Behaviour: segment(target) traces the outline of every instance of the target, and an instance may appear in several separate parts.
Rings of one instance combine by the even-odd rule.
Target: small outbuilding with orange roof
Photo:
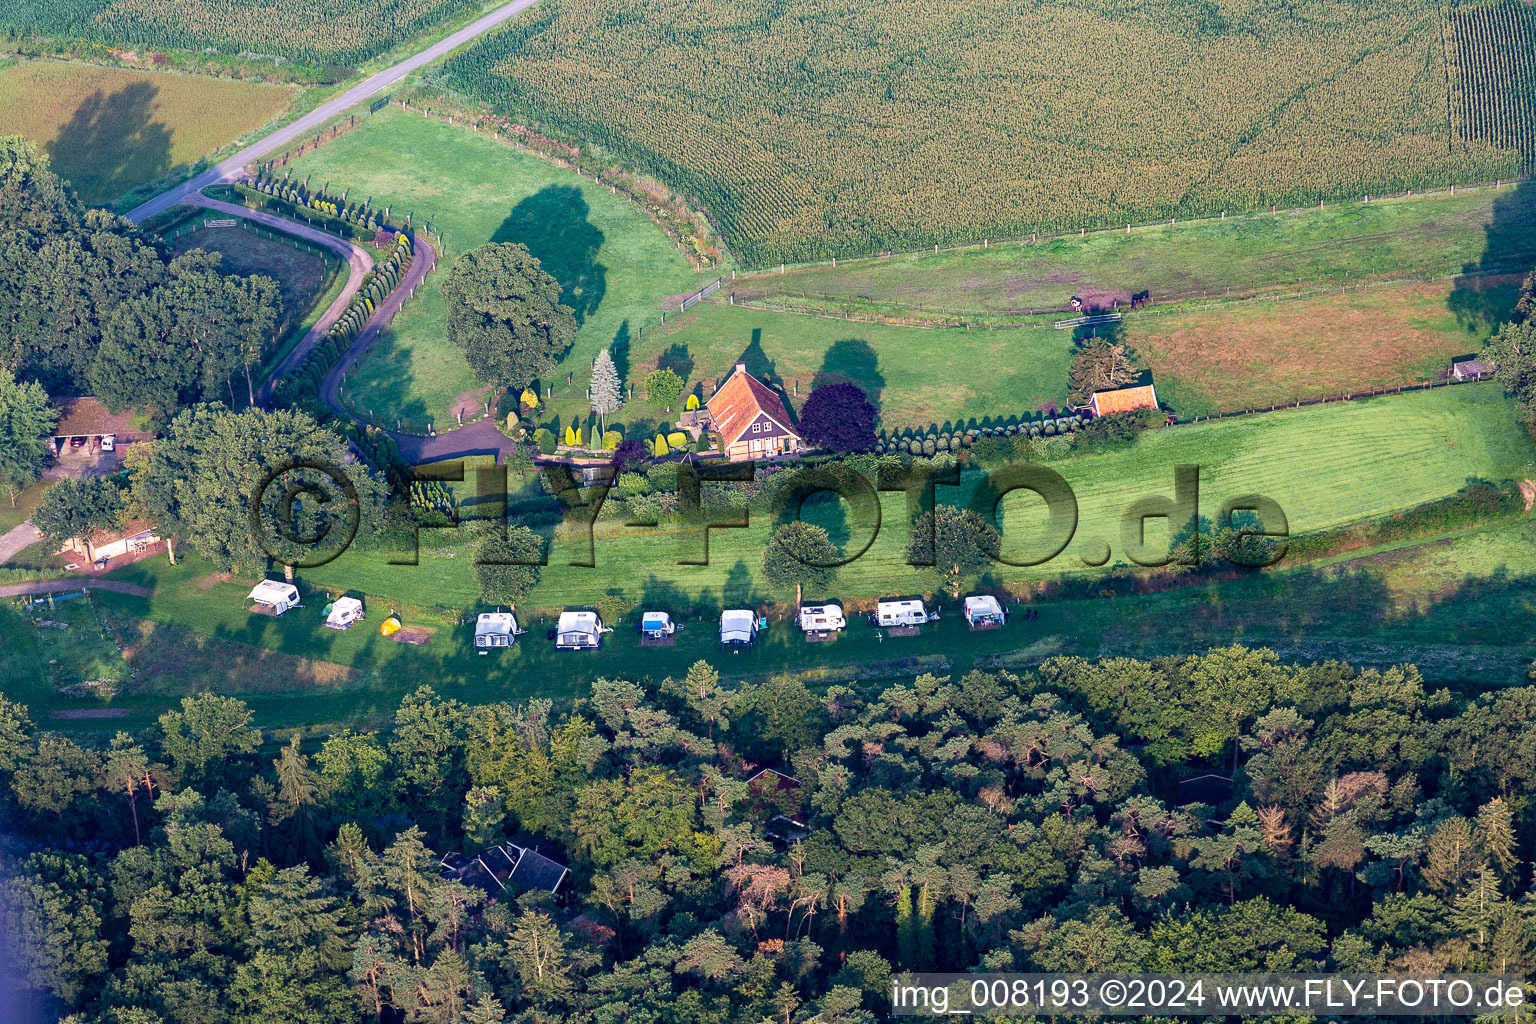
[[[1144,409],[1158,409],[1159,405],[1153,385],[1146,385],[1096,392],[1091,397],[1089,408],[1095,416],[1104,416]]]

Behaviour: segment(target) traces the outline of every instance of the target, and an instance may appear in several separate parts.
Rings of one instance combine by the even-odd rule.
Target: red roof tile
[[[787,411],[778,395],[746,371],[743,364],[738,363],[734,372],[706,403],[713,421],[721,436],[723,446],[728,447],[740,439],[759,415],[766,414],[788,433],[798,438],[798,433],[793,428]]]

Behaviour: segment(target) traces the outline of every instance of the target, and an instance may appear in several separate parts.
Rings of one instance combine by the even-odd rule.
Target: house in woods
[[[1469,380],[1477,380],[1489,375],[1493,372],[1492,367],[1477,358],[1467,358],[1453,363],[1451,371],[1452,378],[1458,381]]]
[[[798,779],[772,768],[761,768],[745,780],[749,789],[754,795],[772,797],[784,793],[792,794],[793,799],[798,801],[800,785]]]
[[[745,363],[738,361],[732,374],[706,403],[710,419],[720,436],[723,451],[730,461],[773,457],[798,452],[802,438],[790,425],[790,417],[780,396],[746,371]]]
[[[794,817],[782,814],[775,814],[764,822],[761,828],[763,836],[782,853],[808,836],[808,829],[805,822]]]
[[[452,853],[445,855],[440,862],[441,877],[477,887],[494,897],[509,892],[514,896],[524,892],[541,891],[560,897],[570,872],[564,863],[564,853],[558,845],[528,835],[517,835],[474,856]]]
[[[147,522],[134,520],[124,529],[97,531],[87,538],[72,538],[64,543],[57,554],[89,566],[94,564],[106,569],[111,562],[135,561],[163,549],[163,543]]]
[[[1094,416],[1104,416],[1144,409],[1158,409],[1159,405],[1153,384],[1096,392],[1091,396],[1089,408]]]

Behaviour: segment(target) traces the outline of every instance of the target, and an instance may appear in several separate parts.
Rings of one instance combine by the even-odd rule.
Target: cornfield
[[[1450,92],[1507,91],[1508,81],[1471,66],[1451,81],[1447,39],[1462,14],[1426,0],[1220,5],[1202,0],[1082,0],[1045,6],[1030,0],[891,0],[878,4],[832,4],[822,0],[598,0],[545,0],[536,9],[447,62],[435,83],[546,132],[575,138],[674,185],[706,209],[749,264],[766,264],[1207,215],[1518,176],[1530,158],[1504,137],[1456,131],[1451,124]]]
[[[1506,0],[1456,9],[1451,17],[1452,111],[1458,136],[1463,142],[1482,143],[1522,152],[1528,168],[1536,164],[1536,9],[1518,0]]]
[[[272,56],[307,62],[350,64],[364,60],[444,19],[478,7],[473,0],[0,0],[0,25],[13,32],[87,39],[121,47],[197,49],[212,47],[228,52]]]

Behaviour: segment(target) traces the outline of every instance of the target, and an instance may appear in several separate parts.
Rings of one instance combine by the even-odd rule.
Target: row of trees
[[[471,706],[423,688],[404,699],[384,733],[344,731],[270,746],[241,701],[208,693],[186,698],[145,732],[93,746],[37,728],[23,707],[0,698],[0,773],[6,817],[32,852],[6,865],[0,941],[41,1004],[82,1024],[176,1024],[275,1021],[555,1022],[784,1020],[794,1024],[868,1024],[885,1012],[891,970],[1512,972],[1536,970],[1536,914],[1530,901],[1533,770],[1522,738],[1536,729],[1536,688],[1514,688],[1474,700],[1428,689],[1414,667],[1360,671],[1338,663],[1284,665],[1269,651],[1233,648],[1150,661],[1055,659],[1036,672],[925,676],[876,691],[834,685],[816,693],[792,676],[734,686],[703,661],[664,681],[595,680],[589,696],[557,714],[548,700]],[[538,891],[490,895],[437,873],[440,852],[482,849],[516,829],[559,843],[572,869],[567,906]],[[1179,779],[1216,770],[1231,783],[1181,801]],[[799,842],[772,842],[766,825],[779,812],[805,823]],[[745,780],[772,764],[795,781],[767,789]]]
[[[224,275],[217,256],[197,249],[171,259],[154,240],[126,221],[101,210],[84,208],[32,144],[18,137],[0,138],[0,317],[6,332],[0,343],[0,367],[44,384],[50,391],[93,394],[115,411],[132,405],[168,413],[201,400],[235,399],[235,381],[243,375],[249,391],[251,367],[260,361],[282,311],[278,288],[270,277]]]

